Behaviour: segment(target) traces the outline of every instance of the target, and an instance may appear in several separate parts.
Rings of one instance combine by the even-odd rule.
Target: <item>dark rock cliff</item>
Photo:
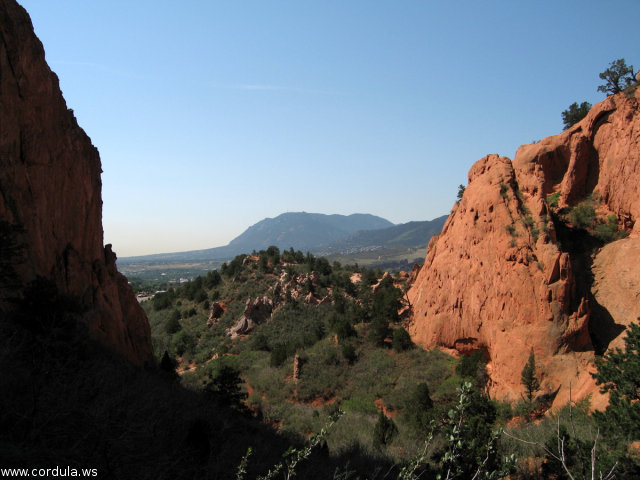
[[[0,0],[0,310],[10,312],[23,297],[26,286],[38,279],[46,279],[60,294],[73,300],[81,312],[80,317],[93,337],[109,345],[138,365],[152,361],[152,351],[149,325],[126,280],[115,268],[115,256],[109,245],[103,247],[101,184],[101,165],[98,152],[67,106],[59,88],[58,78],[47,65],[43,46],[34,33],[30,19],[26,11],[13,0]]]

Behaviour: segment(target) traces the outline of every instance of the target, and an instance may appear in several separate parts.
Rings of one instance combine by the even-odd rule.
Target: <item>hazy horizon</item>
[[[606,97],[596,89],[603,82],[597,77],[614,59],[623,58],[637,69],[639,34],[635,25],[639,4],[631,0],[608,4],[579,1],[525,3],[504,0],[493,2],[347,2],[302,4],[294,1],[204,2],[137,1],[19,0],[29,13],[51,69],[58,74],[67,104],[101,153],[104,239],[121,257],[204,249],[226,245],[253,223],[289,211],[347,214],[356,212],[377,215],[396,224],[435,218],[449,212],[472,164],[490,152],[514,158],[517,147],[562,131],[561,112],[574,102],[598,103]]]

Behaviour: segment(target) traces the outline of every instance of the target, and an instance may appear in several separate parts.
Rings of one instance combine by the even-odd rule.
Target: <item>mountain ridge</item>
[[[430,237],[442,228],[446,216],[427,221],[417,221],[396,225],[385,219],[369,214],[354,214],[348,215],[299,212],[287,212],[272,218],[266,218],[247,228],[242,234],[230,241],[228,245],[206,249],[126,257],[119,258],[118,263],[123,264],[150,261],[166,262],[227,260],[239,254],[265,249],[273,245],[283,249],[293,248],[297,250],[316,252],[336,252],[342,248],[391,245],[421,246],[427,244]],[[405,243],[394,238],[405,233]],[[378,232],[377,234],[365,232]],[[369,243],[375,241],[379,243]]]

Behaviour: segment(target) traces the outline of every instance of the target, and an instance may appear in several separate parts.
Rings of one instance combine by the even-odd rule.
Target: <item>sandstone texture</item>
[[[589,374],[593,369],[593,355],[619,344],[623,328],[638,317],[640,230],[636,223],[640,210],[640,88],[634,92],[617,94],[594,106],[586,118],[563,133],[519,148],[514,160],[491,154],[473,164],[468,176],[468,185],[460,202],[455,205],[439,237],[431,240],[424,264],[408,294],[413,309],[409,330],[415,342],[427,348],[438,346],[465,352],[481,348],[488,356],[489,392],[494,397],[515,401],[522,398],[521,372],[533,347],[542,383],[541,394],[547,395],[557,407],[592,394],[592,405],[597,409],[607,404]],[[590,198],[599,218],[614,214],[630,236],[601,247],[594,238],[567,222],[562,212]],[[557,205],[552,207],[547,197],[556,193]]]
[[[125,278],[117,272],[115,264],[116,257],[109,245],[103,247],[101,184],[101,165],[98,152],[78,123],[62,97],[57,76],[47,66],[42,45],[35,35],[29,16],[14,0],[0,0],[0,248],[2,252],[2,275],[0,279],[0,308],[4,311],[10,310],[23,295],[25,287],[38,278],[50,281],[62,295],[72,298],[80,306],[82,319],[92,335],[136,363],[143,364],[153,360],[148,321]]]

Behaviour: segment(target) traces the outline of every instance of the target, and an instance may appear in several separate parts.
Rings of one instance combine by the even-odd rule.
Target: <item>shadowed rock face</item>
[[[449,217],[440,236],[429,245],[424,265],[408,295],[413,308],[410,331],[414,341],[425,347],[442,346],[459,350],[481,349],[489,355],[490,393],[499,398],[519,400],[523,391],[519,376],[533,347],[542,379],[542,393],[555,395],[554,407],[566,404],[570,394],[575,401],[593,393],[593,405],[600,408],[606,403],[589,374],[593,369],[594,350],[603,351],[621,342],[619,336],[624,327],[639,316],[636,285],[640,284],[638,251],[640,238],[636,220],[640,214],[640,117],[638,113],[639,89],[629,95],[622,93],[608,98],[593,108],[586,118],[562,134],[520,147],[513,161],[491,154],[475,163],[469,173],[469,183],[462,199]],[[545,197],[559,191],[559,207],[574,206],[590,195],[599,198],[597,215],[616,214],[631,236],[614,242],[592,256],[593,239],[554,221]],[[623,258],[636,268],[622,268]]]
[[[14,0],[0,0],[0,250],[2,254],[0,282],[0,308],[8,311],[21,297],[26,285],[39,277],[51,281],[60,293],[74,299],[83,311],[82,318],[93,336],[111,346],[139,365],[152,360],[149,324],[125,279],[115,268],[115,256],[109,245],[103,246],[101,186],[101,166],[98,152],[78,123],[62,97],[57,77],[46,64],[42,45],[35,35],[29,16]]]

